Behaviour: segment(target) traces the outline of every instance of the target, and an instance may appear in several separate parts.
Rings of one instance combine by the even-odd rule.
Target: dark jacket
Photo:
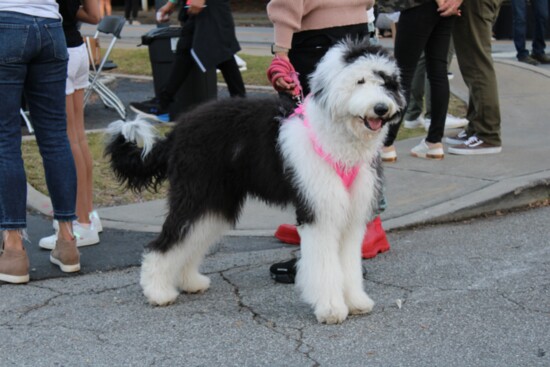
[[[235,26],[232,15],[229,0],[206,0],[206,6],[198,15],[189,17],[183,17],[185,20],[184,29],[182,36],[191,38],[189,44],[192,54],[200,69],[204,71],[215,67],[222,62],[231,59],[236,52],[240,51],[240,46],[237,40],[235,32]],[[185,30],[188,26],[192,27],[192,30]]]
[[[378,9],[379,13],[390,13],[404,10],[430,2],[434,2],[436,0],[377,0]]]
[[[71,48],[80,46],[83,42],[82,37],[78,28],[78,22],[76,16],[81,4],[80,0],[56,0],[59,5],[59,11],[63,18],[63,28],[66,40],[66,45]]]

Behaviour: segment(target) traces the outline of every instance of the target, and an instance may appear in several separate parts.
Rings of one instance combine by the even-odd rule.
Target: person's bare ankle
[[[23,230],[6,230],[2,232],[3,247],[6,249],[22,251],[24,249],[23,240]]]
[[[66,241],[70,241],[74,240],[73,230],[71,221],[61,222],[60,220],[59,225],[59,230],[58,237]]]

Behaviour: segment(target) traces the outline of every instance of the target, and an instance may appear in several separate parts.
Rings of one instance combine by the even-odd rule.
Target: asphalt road
[[[549,206],[503,216],[394,232],[389,234],[392,247],[390,251],[364,263],[368,271],[365,288],[377,304],[371,315],[350,317],[341,325],[318,325],[308,306],[300,300],[293,286],[273,283],[268,274],[269,264],[295,255],[298,248],[281,244],[269,238],[226,237],[205,260],[203,269],[212,279],[212,286],[205,294],[180,296],[173,306],[155,309],[146,303],[138,285],[139,269],[129,263],[111,271],[89,273],[81,276],[34,281],[25,286],[0,285],[0,353],[2,366],[153,366],[481,366],[550,366],[550,251],[548,231]],[[111,249],[119,245],[135,246],[135,261],[139,260],[139,250],[152,234],[127,236],[125,231],[108,230],[120,243],[104,241],[96,249],[103,248],[103,262],[112,259]],[[83,259],[87,258],[90,249],[82,249]]]

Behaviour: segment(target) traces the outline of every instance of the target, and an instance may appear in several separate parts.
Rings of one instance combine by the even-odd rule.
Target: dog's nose
[[[387,104],[383,103],[379,103],[374,106],[374,113],[375,111],[376,115],[381,116],[385,115],[389,110],[389,108]]]

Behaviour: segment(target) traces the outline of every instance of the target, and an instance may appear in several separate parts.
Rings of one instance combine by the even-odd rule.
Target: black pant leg
[[[217,68],[220,70],[227,85],[229,93],[231,97],[246,97],[246,92],[244,82],[240,71],[234,57],[231,58],[217,65]]]

